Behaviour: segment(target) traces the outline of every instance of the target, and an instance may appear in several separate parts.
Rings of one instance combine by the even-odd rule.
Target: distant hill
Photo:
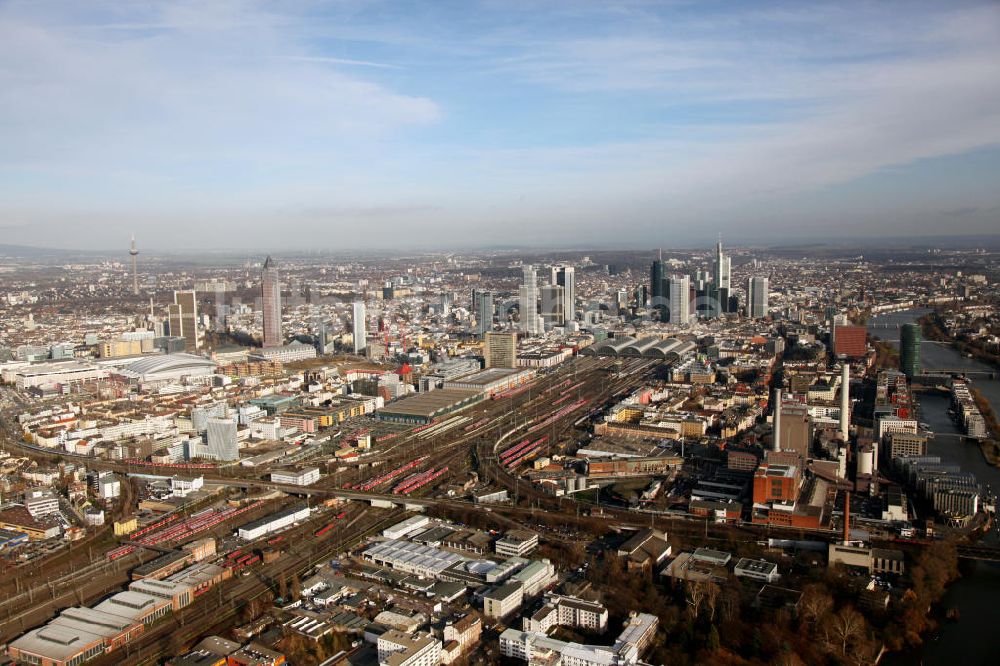
[[[0,244],[0,256],[30,258],[60,256],[64,256],[69,254],[74,251],[61,249],[45,248],[30,246],[6,244]]]

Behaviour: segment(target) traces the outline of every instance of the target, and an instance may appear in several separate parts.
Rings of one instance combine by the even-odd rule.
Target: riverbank
[[[1000,444],[995,440],[981,440],[979,444],[980,449],[987,463],[988,464],[995,467],[1000,467]]]
[[[945,664],[954,662],[969,666],[997,663],[992,643],[982,638],[995,632],[995,604],[1000,595],[1000,565],[986,562],[962,561],[960,578],[949,585],[942,600],[933,610],[937,626],[924,636],[922,645],[885,655],[882,663],[886,666],[909,666],[913,664]],[[917,396],[921,418],[937,436],[928,442],[928,455],[939,456],[944,463],[959,465],[963,470],[975,473],[980,482],[995,489],[1000,488],[1000,468],[989,464],[981,446],[962,437],[960,429],[947,412],[952,403],[947,393],[928,389]],[[925,372],[980,373],[991,370],[985,363],[965,357],[953,346],[926,335],[921,347],[921,359]],[[870,323],[869,335],[882,337],[888,344],[898,345],[898,327],[904,323],[917,322],[931,312],[923,309],[878,316]],[[974,385],[995,410],[1000,410],[1000,379],[975,379]],[[981,537],[982,544],[1000,545],[1000,533],[994,520],[994,527]],[[961,618],[956,621],[945,618],[946,610],[956,609]]]
[[[956,338],[946,331],[939,313],[936,310],[926,314],[918,319],[924,339],[938,342],[949,343],[957,352],[987,365],[996,370],[1000,370],[1000,355],[988,351],[982,348],[978,342]]]

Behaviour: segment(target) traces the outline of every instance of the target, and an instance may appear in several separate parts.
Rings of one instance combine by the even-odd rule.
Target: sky
[[[685,247],[711,243],[719,233],[734,243],[775,243],[815,239],[1000,233],[1000,2],[776,2],[524,0],[341,1],[161,0],[0,0],[0,243],[87,249],[125,248],[133,232],[141,249],[408,249],[489,247]]]

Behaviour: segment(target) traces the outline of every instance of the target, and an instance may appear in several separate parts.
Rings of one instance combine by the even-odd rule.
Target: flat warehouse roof
[[[454,378],[449,381],[458,383],[477,384],[485,385],[506,377],[525,372],[527,370],[523,368],[508,369],[510,368],[490,368],[467,375]]]
[[[428,417],[433,416],[439,412],[479,397],[480,393],[472,390],[456,389],[439,389],[401,399],[379,411],[383,413]]]

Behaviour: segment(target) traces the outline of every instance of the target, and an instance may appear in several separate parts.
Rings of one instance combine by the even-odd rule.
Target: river
[[[950,586],[941,602],[943,607],[959,609],[959,621],[942,620],[939,630],[925,637],[925,643],[919,648],[890,656],[882,662],[892,666],[907,664],[940,664],[957,663],[967,666],[1000,663],[996,648],[992,643],[992,631],[996,629],[997,604],[1000,599],[1000,565],[975,562],[962,566],[963,577]],[[977,445],[953,436],[962,433],[946,412],[951,402],[946,394],[923,393],[918,395],[921,422],[926,422],[937,436],[929,444],[929,454],[939,456],[945,461],[961,465],[962,469],[973,472],[981,484],[990,484],[994,493],[1000,492],[1000,469],[987,464]],[[921,345],[921,360],[924,371],[989,371],[994,369],[979,361],[966,358],[948,345],[924,340]],[[895,325],[915,321],[928,310],[914,310],[880,316],[872,319],[869,325],[870,334],[898,344],[899,330]],[[1000,380],[974,379],[973,386],[979,389],[996,411],[1000,409]],[[995,527],[985,538],[985,543],[1000,544],[998,532]],[[878,328],[880,324],[890,324],[890,328]]]

